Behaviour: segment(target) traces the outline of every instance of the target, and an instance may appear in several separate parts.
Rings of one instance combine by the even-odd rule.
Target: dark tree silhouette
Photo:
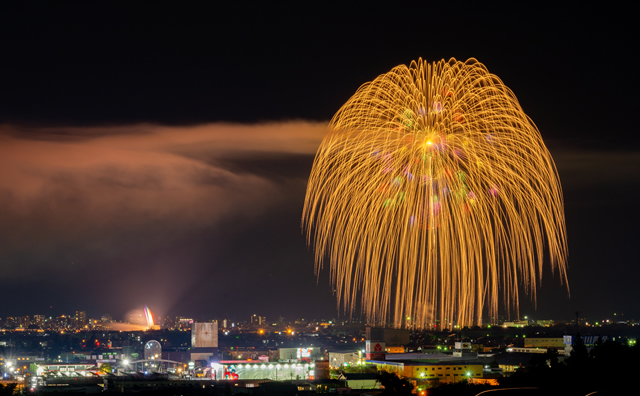
[[[412,395],[413,385],[408,381],[404,379],[399,378],[395,373],[391,373],[384,371],[380,371],[378,374],[377,379],[381,384],[384,388],[382,395],[387,396],[401,396],[405,395],[407,396]]]
[[[5,384],[0,384],[0,396],[12,396],[17,385],[17,383],[11,383],[4,385]]]

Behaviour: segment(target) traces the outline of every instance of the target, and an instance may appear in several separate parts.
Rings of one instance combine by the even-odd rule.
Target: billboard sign
[[[199,348],[205,348],[218,347],[218,324],[214,322],[198,323],[197,322],[192,324],[192,338],[191,343],[192,347]]]
[[[384,353],[385,351],[385,342],[375,341],[371,341],[367,340],[366,343],[366,352],[369,353]]]
[[[385,342],[378,341],[374,341],[366,340],[366,360],[385,360],[386,355],[385,350],[385,346],[386,346]]]
[[[297,357],[298,359],[303,358],[310,358],[311,354],[311,348],[298,348],[297,351]]]

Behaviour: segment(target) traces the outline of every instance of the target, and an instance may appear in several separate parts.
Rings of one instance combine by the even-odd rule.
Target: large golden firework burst
[[[429,63],[420,59],[407,66],[402,65],[361,86],[331,120],[330,131],[317,152],[309,180],[303,213],[303,227],[315,249],[317,272],[328,257],[339,305],[352,314],[360,295],[363,314],[373,323],[393,321],[394,325],[453,327],[482,323],[483,307],[491,317],[496,317],[501,297],[508,311],[518,310],[520,286],[535,300],[537,284],[542,274],[544,257],[549,256],[552,270],[558,268],[562,282],[566,283],[567,248],[562,193],[556,168],[536,126],[523,111],[512,91],[475,59],[463,62],[452,60]]]

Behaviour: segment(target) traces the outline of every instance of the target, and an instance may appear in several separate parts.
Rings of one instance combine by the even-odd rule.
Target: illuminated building
[[[58,329],[67,329],[72,327],[73,321],[73,320],[70,316],[66,315],[62,315],[57,317],[56,318],[56,323],[55,323]]]
[[[173,329],[174,327],[174,321],[169,317],[167,316],[163,318],[162,323],[162,327],[166,329]]]
[[[279,360],[279,355],[277,350],[261,349],[256,349],[253,347],[236,347],[231,350],[227,350],[223,352],[222,356],[222,360],[238,360],[256,361],[271,362]]]
[[[478,356],[477,352],[472,344],[468,342],[455,342],[454,346],[454,350],[452,356],[456,357],[460,357],[471,358],[476,359]],[[478,349],[477,345],[475,348]]]
[[[212,378],[216,379],[243,380],[261,379],[280,380],[290,380],[311,379],[315,379],[315,364],[309,363],[276,363],[249,361],[227,361],[223,360],[218,363],[212,363],[211,367],[213,371]]]
[[[346,352],[329,352],[329,364],[334,367],[339,367],[346,366],[357,365],[360,359],[361,352],[355,351],[350,351]]]
[[[295,362],[310,362],[319,359],[323,358],[324,356],[320,348],[316,347],[310,347],[308,348],[278,348],[279,359],[280,361]]]
[[[32,324],[34,324],[40,327],[44,326],[46,317],[43,315],[34,315],[33,318]]]
[[[13,317],[7,317],[4,322],[4,327],[7,328],[12,328],[17,327],[18,323],[18,321]]]
[[[554,348],[560,350],[561,348],[563,351],[565,346],[563,337],[552,338],[548,337],[544,338],[526,337],[524,341],[524,348]]]
[[[510,347],[506,349],[506,352],[513,353],[523,353],[542,354],[547,353],[548,350],[545,348],[541,348],[535,347],[537,348],[516,347]]]
[[[502,371],[502,373],[508,375],[514,372],[523,367],[527,366],[531,360],[535,355],[531,353],[523,353],[513,352],[496,358],[499,367]]]
[[[19,324],[21,328],[26,329],[30,326],[31,322],[30,317],[28,316],[21,316],[23,317],[19,318],[20,322]]]
[[[63,388],[65,393],[76,393],[80,394],[101,392],[104,381],[102,377],[104,374],[99,369],[97,365],[86,363],[73,364],[73,363],[40,363],[36,363],[37,368],[30,378],[30,386],[37,389],[37,393],[55,391],[59,392]]]
[[[352,389],[381,389],[382,386],[380,382],[378,381],[376,373],[345,373],[340,375],[337,379],[342,379],[344,378],[347,382],[347,386]]]
[[[191,344],[192,348],[205,348],[218,347],[218,322],[209,322],[201,323],[195,322],[197,323],[193,323],[192,328]]]
[[[196,322],[192,324],[191,331],[191,361],[205,361],[208,363],[217,352],[218,342],[218,322],[210,322],[200,323]]]
[[[87,323],[86,312],[84,311],[76,311],[75,313],[74,326],[76,328],[80,328],[84,327]]]
[[[176,317],[175,325],[175,329],[178,330],[186,331],[191,329],[191,325],[193,324],[194,320],[190,318]]]
[[[397,361],[370,361],[375,364],[378,370],[384,370],[388,372],[396,373],[398,376],[413,380],[438,381],[441,383],[451,383],[464,381],[473,378],[482,378],[483,374],[483,363],[455,362],[436,362],[432,363],[421,361],[399,360]]]
[[[511,327],[520,328],[524,327],[528,325],[528,321],[526,320],[523,320],[521,321],[504,322],[503,324],[503,327],[507,328]]]

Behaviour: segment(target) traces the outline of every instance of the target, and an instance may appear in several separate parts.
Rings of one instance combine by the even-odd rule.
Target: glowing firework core
[[[144,311],[148,327],[151,328],[155,325],[154,324],[153,318],[151,312],[145,304],[145,308]]]
[[[552,270],[558,268],[562,282],[566,282],[566,264],[567,252],[562,192],[554,163],[536,127],[522,110],[514,94],[494,75],[476,60],[428,63],[421,59],[407,67],[401,65],[361,87],[334,116],[329,127],[330,131],[318,150],[309,180],[303,214],[303,225],[316,253],[316,271],[320,270],[324,258],[328,256],[339,305],[352,314],[360,292],[363,312],[370,321],[417,327],[437,325],[444,328],[482,323],[483,310],[486,304],[490,316],[497,318],[498,304],[501,295],[508,310],[518,308],[520,285],[535,300],[538,279],[542,276],[543,259],[548,253]]]

